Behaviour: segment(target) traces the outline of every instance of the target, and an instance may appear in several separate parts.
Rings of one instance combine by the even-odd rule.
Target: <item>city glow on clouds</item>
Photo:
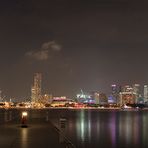
[[[33,51],[29,51],[24,55],[30,58],[32,58],[36,60],[41,61],[48,60],[50,55],[50,53],[51,51],[56,52],[60,52],[61,50],[61,46],[54,41],[51,41],[43,43],[40,49],[36,51],[31,50]]]

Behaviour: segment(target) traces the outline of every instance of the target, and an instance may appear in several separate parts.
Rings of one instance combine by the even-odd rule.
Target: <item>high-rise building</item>
[[[144,102],[148,102],[148,85],[144,85]]]
[[[136,100],[136,103],[138,103],[138,100],[141,95],[140,94],[140,84],[134,84],[133,87],[133,91],[135,94],[136,99],[135,97]]]
[[[111,84],[112,94],[116,94],[118,92],[117,85],[113,84],[112,86]]]
[[[140,94],[140,84],[134,84],[133,87],[133,91],[138,94]]]
[[[104,105],[108,104],[108,99],[105,93],[100,93],[99,96],[99,103],[100,105]]]
[[[128,85],[127,85],[122,88],[122,92],[120,92],[120,104],[121,106],[127,104],[132,104],[136,103],[136,93],[134,91],[133,87],[132,87]]]
[[[114,85],[111,85],[111,89],[112,93],[111,92],[112,97],[110,98],[114,99],[111,101],[118,104],[119,102],[119,89],[117,85],[116,84],[112,84]]]
[[[34,78],[33,87],[32,85],[31,92],[31,101],[34,102],[38,102],[41,98],[41,73],[35,73]]]
[[[126,86],[122,87],[122,92],[133,92],[133,87],[132,87],[129,85],[124,85]]]

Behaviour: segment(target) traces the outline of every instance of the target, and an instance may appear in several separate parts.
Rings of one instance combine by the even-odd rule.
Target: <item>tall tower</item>
[[[41,79],[41,73],[35,73],[34,77],[34,81],[33,85],[31,89],[31,98],[32,102],[38,102],[40,100],[41,96],[41,81],[42,77]]]
[[[133,90],[137,95],[139,98],[140,92],[140,84],[134,84],[133,86]]]
[[[144,85],[144,102],[148,102],[148,85]]]
[[[113,100],[112,99],[113,102],[118,104],[119,102],[119,89],[117,85],[116,84],[112,84],[114,85],[111,85],[111,88]]]
[[[136,98],[136,103],[137,103],[140,96],[140,84],[134,84],[133,87],[133,92],[134,92],[136,96],[135,100]]]
[[[117,85],[113,84],[114,85],[111,85],[112,94],[115,95],[118,93],[118,89]]]

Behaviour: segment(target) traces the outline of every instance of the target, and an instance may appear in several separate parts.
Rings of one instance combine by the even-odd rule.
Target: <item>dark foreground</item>
[[[37,110],[31,111],[27,110],[29,115],[26,124],[22,128],[21,115],[22,110],[17,110],[19,111],[10,110],[12,111],[1,111],[0,134],[0,148],[53,148],[69,148],[67,147],[71,148],[73,147],[65,137],[58,129],[53,126],[45,115],[46,112]]]
[[[94,110],[86,109],[44,109],[40,110],[28,110],[28,128],[20,128],[21,124],[20,119],[22,110],[12,110],[4,111],[0,110],[0,148],[48,148],[74,148],[72,147],[81,148],[132,148],[148,148],[148,110],[139,110],[141,111],[133,110],[122,111],[118,110],[104,110],[92,109]],[[59,119],[66,119],[64,123]]]

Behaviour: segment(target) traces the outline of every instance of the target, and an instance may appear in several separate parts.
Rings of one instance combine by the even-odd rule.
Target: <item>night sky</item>
[[[33,80],[34,73],[38,72],[42,72],[42,87],[43,93],[51,93],[56,96],[63,95],[73,96],[81,90],[87,91],[97,90],[101,92],[109,93],[111,84],[116,83],[120,85],[139,83],[142,85],[148,83],[148,2],[139,0],[140,1],[132,0],[1,0],[0,3],[0,82],[0,88],[3,92],[2,95],[8,97],[15,97],[21,99],[29,97],[31,93],[30,91]]]

